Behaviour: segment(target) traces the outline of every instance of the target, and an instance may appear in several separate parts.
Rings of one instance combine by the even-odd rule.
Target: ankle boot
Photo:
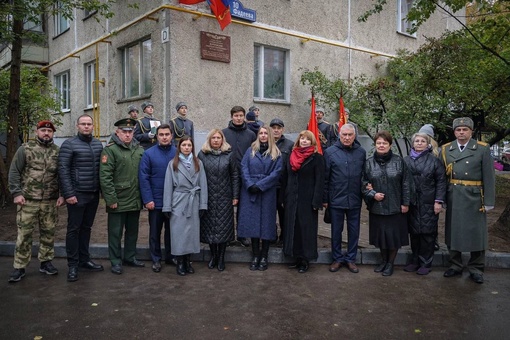
[[[258,269],[259,268],[260,256],[260,247],[259,249],[260,243],[260,239],[258,238],[252,238],[251,240],[253,257],[251,262],[250,265],[250,270],[254,271]]]
[[[382,276],[390,276],[393,274],[394,266],[393,268],[393,264],[394,263],[388,262],[386,266],[382,272]]]
[[[270,242],[269,240],[262,240],[262,247],[261,258],[259,264],[259,270],[263,271],[268,269],[268,254],[269,250]]]
[[[225,257],[226,247],[226,243],[221,243],[217,245],[218,247],[218,265],[217,267],[218,271],[222,271],[225,270]]]
[[[208,268],[211,269],[215,268],[218,262],[218,244],[209,244],[210,249],[211,253],[211,257],[209,262],[208,264]]]
[[[176,256],[177,260],[177,262],[176,271],[178,275],[182,276],[186,275],[186,268],[184,262],[184,256]]]
[[[195,273],[194,269],[191,265],[191,254],[187,254],[186,256],[185,254],[185,262],[186,272],[190,274],[191,274]]]

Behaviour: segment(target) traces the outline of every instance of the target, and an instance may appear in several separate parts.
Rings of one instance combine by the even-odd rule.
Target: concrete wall
[[[115,120],[127,116],[126,107],[131,104],[139,106],[145,99],[155,103],[155,115],[166,121],[175,115],[175,104],[181,100],[189,104],[189,118],[193,120],[198,135],[197,146],[201,144],[206,133],[213,127],[225,127],[230,118],[229,111],[232,106],[239,105],[247,108],[253,104],[254,43],[290,50],[290,103],[256,102],[261,109],[261,119],[267,123],[275,116],[285,120],[287,133],[295,134],[305,127],[310,113],[308,102],[310,96],[309,89],[298,82],[303,70],[317,68],[327,74],[348,79],[363,73],[373,77],[380,73],[387,57],[374,57],[369,54],[311,41],[303,43],[295,37],[234,24],[221,31],[216,20],[204,17],[196,19],[191,14],[170,10],[163,10],[151,15],[155,20],[145,20],[108,38],[109,43],[100,43],[98,48],[100,69],[99,78],[105,78],[105,86],[100,88],[101,108],[100,129],[102,136],[110,135]],[[257,24],[331,40],[351,46],[392,54],[403,47],[413,51],[425,42],[424,36],[438,36],[446,29],[456,28],[443,14],[437,13],[422,27],[415,38],[397,33],[396,0],[390,1],[385,11],[370,18],[367,23],[358,23],[356,18],[369,8],[370,1],[340,0],[320,0],[320,7],[316,1],[278,0],[242,0],[243,6],[257,11]],[[53,21],[49,20],[49,58],[51,62],[163,4],[177,5],[178,1],[129,1],[114,3],[115,16],[110,20],[92,17],[83,20],[83,11],[75,10],[76,16],[69,31],[53,38]],[[121,64],[121,48],[144,37],[152,37],[152,92],[148,97],[122,99]],[[75,121],[80,114],[93,112],[85,109],[84,92],[84,64],[95,59],[96,49],[92,47],[80,53],[78,58],[70,58],[51,67],[49,73],[51,77],[67,69],[71,70],[71,110],[63,119],[64,125],[57,133],[57,137],[64,138],[73,134]],[[200,30],[230,36],[231,40],[231,63],[224,63],[200,59]],[[160,36],[161,30],[166,27],[170,28],[170,42],[162,44]],[[208,6],[204,3],[189,8],[209,13]],[[136,2],[140,7],[136,9],[127,6]]]

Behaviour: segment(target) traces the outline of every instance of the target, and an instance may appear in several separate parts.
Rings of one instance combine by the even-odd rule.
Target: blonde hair
[[[212,149],[210,141],[211,141],[212,136],[216,134],[220,134],[222,138],[222,144],[219,151],[224,152],[229,151],[231,148],[230,144],[227,143],[224,133],[219,129],[215,128],[209,132],[206,138],[206,140],[201,149],[202,153],[211,153]]]
[[[253,142],[251,146],[252,150],[251,152],[251,156],[254,157],[256,153],[260,150],[260,141],[258,136],[261,130],[263,129],[267,131],[268,135],[268,149],[263,154],[263,156],[268,156],[269,154],[272,160],[276,160],[281,154],[281,153],[276,144],[274,140],[274,137],[272,129],[265,127],[267,126],[262,126],[257,134],[257,139]]]
[[[431,149],[433,155],[437,157],[439,156],[439,150],[438,143],[430,136],[426,133],[422,132],[420,132],[413,134],[413,136],[411,138],[411,142],[414,147],[414,142],[416,137],[420,137],[425,138]]]
[[[300,139],[301,137],[305,137],[311,141],[311,145],[314,146],[314,152],[318,152],[317,140],[316,139],[313,133],[309,130],[304,130],[300,132],[294,144],[293,149],[299,147],[300,147]]]

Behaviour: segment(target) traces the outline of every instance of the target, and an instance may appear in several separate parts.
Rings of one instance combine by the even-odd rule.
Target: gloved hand
[[[148,137],[152,139],[152,138],[156,137],[154,136],[156,135],[151,132],[149,132],[148,135]]]
[[[170,219],[170,212],[162,212],[162,213],[165,217],[166,218]]]
[[[249,193],[256,194],[261,192],[261,190],[257,185],[253,185],[249,187],[248,190]]]
[[[208,210],[203,209],[200,209],[199,212],[199,217],[201,218],[206,214],[204,213]]]

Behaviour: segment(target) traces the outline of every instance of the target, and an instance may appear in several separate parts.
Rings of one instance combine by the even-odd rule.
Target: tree
[[[21,77],[22,52],[23,44],[28,42],[33,43],[43,43],[47,36],[25,29],[25,23],[31,23],[35,26],[42,25],[46,15],[52,16],[57,13],[68,19],[72,19],[75,8],[97,11],[101,17],[113,17],[110,7],[112,0],[65,0],[61,1],[49,0],[13,0],[3,1],[0,7],[0,46],[11,48],[10,76],[7,109],[5,120],[5,129],[7,133],[6,148],[6,159],[0,162],[1,193],[4,199],[9,196],[6,185],[7,181],[7,169],[10,164],[22,135],[20,132],[26,130],[25,124],[32,120],[19,121],[21,110],[20,100],[22,75]]]

